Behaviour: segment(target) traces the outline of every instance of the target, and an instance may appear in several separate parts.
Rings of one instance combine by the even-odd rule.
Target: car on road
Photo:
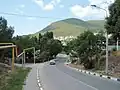
[[[49,62],[50,65],[55,65],[55,63],[56,65],[55,60],[50,60],[50,64]]]

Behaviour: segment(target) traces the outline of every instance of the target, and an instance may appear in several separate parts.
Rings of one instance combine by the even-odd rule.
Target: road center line
[[[40,90],[43,90],[43,88],[40,88]]]
[[[39,69],[37,67],[37,82],[40,89],[41,90],[43,90],[42,86],[39,79],[40,79],[39,76]]]

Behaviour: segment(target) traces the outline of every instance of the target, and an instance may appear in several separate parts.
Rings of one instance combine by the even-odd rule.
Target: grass
[[[0,86],[0,90],[22,90],[24,82],[24,80],[25,80],[27,75],[28,75],[29,70],[30,72],[30,68],[25,68],[25,69],[18,67],[17,66],[14,72],[7,73],[2,75],[4,76],[2,77],[0,83],[1,81]]]
[[[59,36],[77,36],[84,32],[85,30],[89,30],[87,29],[89,28],[85,27],[78,25],[80,26],[72,24],[64,22],[60,21],[62,22],[57,22],[50,25],[53,27],[55,27],[55,29],[50,29],[47,31],[52,31],[54,35],[58,37]],[[88,29],[91,30],[92,32],[96,32],[99,30],[93,29]],[[31,36],[37,36],[38,38],[38,33],[34,33],[36,34],[32,34]],[[41,33],[43,32],[42,30]],[[46,30],[45,29],[45,31],[46,31]]]
[[[57,28],[53,30],[49,30],[53,32],[55,36],[67,36],[65,35],[70,36],[72,35],[73,36],[77,36],[81,33],[85,31],[83,30],[86,29],[80,26],[77,26],[70,24],[62,22],[57,22],[59,23],[54,23],[53,26]]]
[[[116,56],[120,56],[120,50],[118,51],[114,51],[113,50],[112,55]]]
[[[90,21],[86,21],[89,23],[97,26],[102,29],[104,29],[104,27],[105,21],[103,20],[88,20]]]

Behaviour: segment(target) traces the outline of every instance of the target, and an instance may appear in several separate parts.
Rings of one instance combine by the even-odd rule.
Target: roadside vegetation
[[[62,50],[62,45],[60,41],[53,38],[53,32],[47,32],[42,35],[40,33],[38,38],[36,37],[30,37],[29,35],[21,36],[14,36],[13,38],[14,30],[15,32],[14,27],[10,26],[8,26],[7,21],[4,17],[0,17],[0,43],[14,43],[12,44],[17,45],[18,53],[19,55],[22,51],[23,53],[23,49],[33,47],[35,47],[36,53],[36,63],[38,63],[48,61],[51,59],[55,58],[57,54],[61,52]],[[29,68],[21,68],[16,67],[13,73],[11,70],[12,47],[8,49],[0,49],[0,90],[22,90],[23,85],[24,83],[24,81],[27,75],[30,70]],[[24,54],[26,54],[26,63],[33,63],[34,60],[33,55],[33,51],[30,51]],[[21,60],[19,61],[16,59],[15,58],[15,62],[21,63]],[[6,46],[11,44],[2,44],[4,45],[0,45],[1,46]],[[16,54],[15,57],[16,58]]]
[[[69,42],[68,43],[66,47],[65,46],[65,51],[67,51],[67,52],[70,56],[71,57],[71,61],[72,63],[81,64],[83,65],[85,69],[89,69],[96,68],[96,69],[100,67],[100,62],[103,58],[104,60],[105,50],[104,52],[105,46],[105,38],[103,32],[100,32],[96,35],[95,36],[92,32],[88,31],[83,32],[85,33],[80,34],[80,36],[76,37],[78,38],[73,40]]]
[[[77,38],[67,43],[67,45],[64,49],[69,56],[70,54],[70,60],[74,65],[72,66],[79,68],[83,68],[89,70],[100,70],[101,72],[105,70],[105,47],[106,41],[105,36],[105,32],[100,32],[97,34],[96,35],[89,31],[85,31],[84,33],[80,34]],[[109,10],[110,14],[109,17],[106,17],[105,29],[107,30],[108,35],[112,34],[111,35],[111,37],[109,39],[109,45],[116,45],[118,39],[119,41],[120,39],[120,1],[118,0],[116,0],[115,3],[114,3],[109,6]],[[116,48],[111,49],[113,50],[109,50],[109,58],[108,56],[109,61],[108,70],[108,74],[113,76],[120,77],[120,62],[119,57],[120,59],[119,53],[120,51],[117,51]]]
[[[19,47],[19,51],[21,51],[26,48],[35,47],[36,51],[36,63],[47,61],[49,61],[51,59],[55,58],[57,54],[61,52],[62,50],[62,46],[61,41],[57,40],[56,41],[53,37],[53,32],[47,32],[42,35],[40,32],[39,35],[38,39],[37,37],[21,36],[14,37],[13,40],[18,47]],[[27,60],[25,61],[28,63],[32,63],[34,60],[32,51],[28,51],[26,54],[26,57],[29,57],[25,59]]]
[[[0,49],[0,90],[22,90],[22,89],[24,82],[25,79],[27,75],[30,70],[31,69],[26,68],[26,69],[15,67],[15,68],[14,72],[11,72],[11,63],[10,63],[12,55],[11,54],[11,50],[13,49]],[[0,18],[0,43],[14,43],[13,40],[14,27],[10,26],[7,25],[7,20],[5,18],[1,17]]]
[[[14,72],[5,72],[0,74],[0,90],[24,90],[22,89],[24,84],[24,80],[25,80],[27,76],[29,71],[30,71],[30,68],[24,68],[16,67]]]
[[[116,43],[120,38],[120,1],[116,0],[115,3],[114,3],[109,6],[109,10],[110,14],[109,17],[106,17],[105,28],[107,30],[106,32],[102,31],[99,30],[99,33],[95,34],[90,31],[97,31],[97,29],[96,28],[92,30],[85,31],[83,30],[81,34],[75,39],[72,40],[68,42],[66,46],[63,46],[60,40],[58,40],[54,39],[54,35],[52,34],[55,32],[48,32],[42,33],[44,34],[39,33],[38,37],[29,35],[17,36],[13,37],[14,31],[15,31],[13,26],[8,26],[7,21],[4,17],[0,17],[0,43],[12,43],[18,46],[18,54],[19,54],[26,48],[35,47],[36,53],[36,63],[38,63],[48,61],[55,58],[57,54],[63,51],[65,51],[68,56],[69,54],[71,63],[79,67],[81,67],[88,70],[97,70],[104,71],[105,69],[105,49],[106,47],[105,42],[106,44],[105,33],[107,32],[109,36],[111,33],[111,37],[109,39],[109,45],[116,45]],[[0,90],[22,90],[22,86],[25,79],[30,69],[26,68],[27,69],[20,68],[16,68],[14,72],[11,72],[10,69],[6,69],[11,67],[11,62],[10,62],[12,57],[11,53],[12,49],[0,49],[0,64],[1,62],[0,66]],[[111,75],[115,75],[119,77],[120,77],[120,59],[119,61],[120,55],[120,51],[117,51],[115,47],[113,50],[109,50],[109,58],[108,73]],[[30,51],[26,53],[25,52],[26,59],[26,63],[33,63],[33,53],[34,52]],[[74,32],[74,28],[67,27],[69,29],[73,32],[75,33],[77,32]],[[16,62],[21,63],[21,60],[19,61],[16,60]],[[74,23],[72,18],[72,24],[76,24]],[[82,24],[84,25],[83,21],[81,21]],[[91,28],[91,24],[86,24],[89,25]],[[64,27],[63,30],[65,31],[68,29],[64,30]],[[76,30],[79,31],[79,30],[80,29]],[[79,23],[78,26],[79,28]],[[3,65],[6,64],[5,66]],[[7,64],[7,68],[6,67]]]

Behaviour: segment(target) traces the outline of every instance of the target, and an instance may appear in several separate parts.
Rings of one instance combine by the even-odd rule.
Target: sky
[[[102,10],[97,9],[90,6],[91,5],[96,5],[107,10],[108,12],[108,7],[112,2],[113,4],[114,0],[1,0],[0,3],[0,16],[3,16],[6,20],[7,18],[8,24],[9,26],[13,26],[15,30],[14,36],[15,35],[23,35],[32,34],[37,32],[41,30],[45,27],[52,23],[53,22],[68,18],[76,18],[81,19],[86,21],[89,20],[100,20],[105,18],[105,12]],[[7,15],[10,14],[17,14],[16,16],[14,15]],[[22,16],[17,16],[19,15],[24,15]],[[109,16],[109,11],[108,14]],[[30,17],[27,17],[28,16]]]

